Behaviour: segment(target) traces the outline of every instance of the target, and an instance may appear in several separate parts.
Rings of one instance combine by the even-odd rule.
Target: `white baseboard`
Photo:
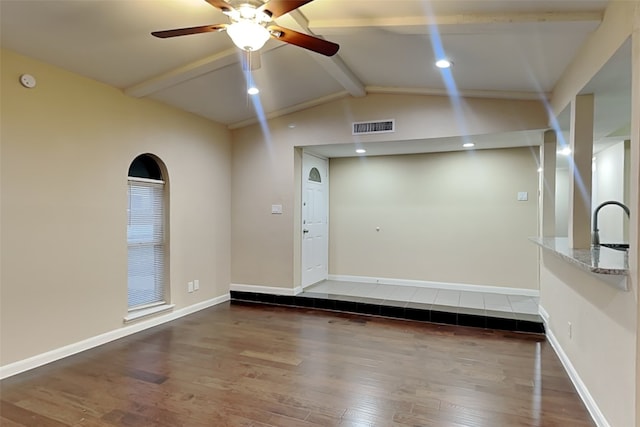
[[[300,286],[295,288],[273,287],[257,285],[237,284],[230,284],[230,291],[246,292],[250,292],[267,294],[282,295],[292,295],[294,296],[300,294],[304,289]]]
[[[551,330],[548,324],[549,318],[548,312],[541,306],[539,307],[540,316],[544,319],[546,337],[560,360],[563,366],[579,395],[586,407],[592,418],[598,427],[611,427],[586,386],[573,366],[569,358],[562,348],[559,342]]]
[[[321,281],[313,283],[311,283],[301,286],[301,288],[304,292],[304,288],[305,289],[312,286],[320,283],[325,280],[321,280]]]
[[[81,352],[144,330],[179,318],[227,301],[231,298],[228,293],[221,296],[208,300],[174,311],[170,313],[134,323],[128,323],[127,326],[114,330],[62,347],[22,360],[2,366],[0,366],[0,379],[3,379]]]
[[[329,280],[364,283],[394,285],[421,287],[428,288],[490,293],[539,297],[539,290],[494,286],[484,285],[464,284],[441,282],[426,281],[399,279],[381,278],[362,276],[336,275],[328,275]]]
[[[538,306],[539,310],[539,313],[542,319],[543,319],[543,323],[545,324],[545,328],[546,328],[549,322],[549,315],[547,311],[540,305]]]

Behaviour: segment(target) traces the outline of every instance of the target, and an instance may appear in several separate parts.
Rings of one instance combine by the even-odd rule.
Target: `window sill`
[[[133,311],[127,314],[124,318],[124,323],[129,323],[140,319],[146,317],[163,312],[172,310],[175,306],[175,304],[165,304],[147,308]]]

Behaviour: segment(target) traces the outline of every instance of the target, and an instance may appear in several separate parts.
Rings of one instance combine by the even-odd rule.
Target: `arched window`
[[[144,154],[135,158],[130,166],[128,176],[128,220],[127,231],[128,253],[128,305],[129,311],[147,308],[166,303],[165,272],[165,257],[167,252],[165,248],[165,183],[158,160],[150,154]]]
[[[310,171],[308,180],[314,182],[321,182],[321,176],[319,171],[317,168],[313,167]]]

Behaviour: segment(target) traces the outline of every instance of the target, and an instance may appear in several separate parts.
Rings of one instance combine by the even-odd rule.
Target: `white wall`
[[[592,212],[595,212],[596,207],[605,201],[616,201],[627,204],[625,200],[625,180],[629,178],[625,176],[625,143],[622,141],[595,154],[592,193]],[[628,218],[622,209],[617,206],[612,205],[601,208],[598,217],[600,242],[617,243],[628,242],[628,236],[624,233],[628,226]]]
[[[119,90],[22,56],[3,50],[1,83],[2,113],[0,118],[1,164],[1,237],[0,366],[12,363],[123,328],[123,319],[127,312],[127,174],[130,163],[137,155],[147,152],[157,155],[166,165],[169,177],[170,283],[171,302],[181,309],[227,294],[230,280],[230,135],[223,126],[155,102],[127,97]],[[26,71],[39,79],[34,90],[20,86],[18,77]],[[187,282],[199,278],[200,291],[187,294]]]
[[[512,148],[412,155],[330,159],[330,274],[518,288],[537,290],[537,249],[527,239],[536,234],[537,220],[538,151],[530,148]],[[528,201],[517,201],[517,192],[528,192]]]
[[[623,141],[609,147],[594,155],[595,159],[592,180],[592,214],[599,204],[605,201],[613,200],[628,204],[627,196],[624,189],[628,189],[628,176],[625,176],[625,170],[628,174],[628,169],[625,165],[625,156],[630,155]],[[628,242],[627,232],[628,228],[628,218],[622,209],[616,206],[608,206],[601,209],[599,216],[599,225],[601,242],[617,243]],[[568,233],[569,198],[569,169],[563,167],[556,170],[556,236],[561,237],[567,237]]]
[[[560,168],[556,170],[556,194],[555,215],[556,237],[567,237],[569,225],[568,219],[569,213],[569,169],[565,168]]]

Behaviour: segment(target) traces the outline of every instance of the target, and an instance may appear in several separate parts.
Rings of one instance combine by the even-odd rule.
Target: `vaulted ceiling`
[[[1,0],[0,5],[1,46],[121,89],[130,96],[151,98],[200,115],[233,128],[255,122],[259,113],[272,117],[346,96],[360,97],[370,93],[457,94],[473,96],[521,99],[541,99],[549,94],[578,49],[601,22],[607,0],[464,0],[315,0],[276,20],[279,25],[325,38],[341,45],[338,55],[328,57],[271,39],[253,60],[262,65],[251,73],[260,90],[258,97],[247,96],[247,72],[242,70],[240,52],[223,31],[165,39],[152,38],[151,31],[229,22],[225,15],[203,0]],[[449,71],[443,72],[433,65],[440,51],[455,63]]]

